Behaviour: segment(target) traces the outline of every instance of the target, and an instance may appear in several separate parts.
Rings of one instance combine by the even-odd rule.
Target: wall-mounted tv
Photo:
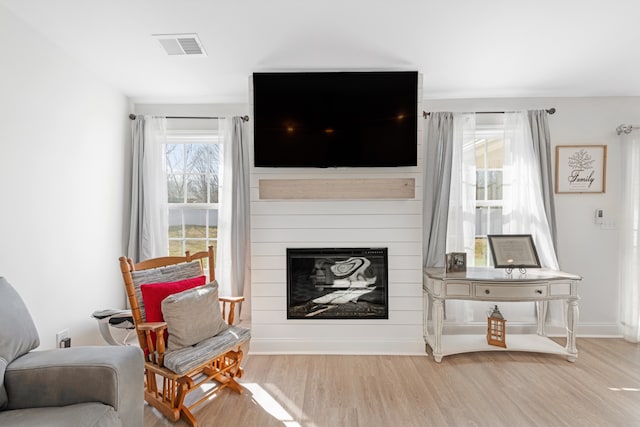
[[[253,73],[253,84],[254,161],[256,167],[390,167],[417,166],[418,73],[411,71],[370,72],[307,72]]]

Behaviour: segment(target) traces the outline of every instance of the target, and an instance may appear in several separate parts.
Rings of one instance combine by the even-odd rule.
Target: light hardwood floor
[[[212,426],[360,427],[455,426],[640,426],[640,345],[628,343],[620,339],[584,339],[578,339],[579,358],[575,363],[569,363],[562,356],[519,352],[495,352],[473,353],[448,356],[438,365],[431,357],[411,356],[276,355],[247,355],[245,361],[245,375],[240,381],[246,388],[245,394],[239,395],[227,389],[194,411],[203,427]],[[145,427],[184,426],[183,422],[172,423],[162,418],[157,411],[145,405]]]

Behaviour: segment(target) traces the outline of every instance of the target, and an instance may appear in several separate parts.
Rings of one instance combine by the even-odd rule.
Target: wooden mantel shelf
[[[415,178],[349,178],[347,179],[259,179],[259,196],[260,200],[279,199],[284,200],[301,199],[415,199]]]

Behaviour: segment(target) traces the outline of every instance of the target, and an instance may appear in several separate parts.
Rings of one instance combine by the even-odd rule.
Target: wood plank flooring
[[[411,356],[276,355],[248,355],[245,359],[245,376],[239,381],[247,388],[242,396],[226,389],[194,411],[202,427],[215,426],[261,427],[278,426],[324,427],[487,426],[640,426],[640,346],[617,339],[578,338],[579,357],[576,363],[570,363],[562,356],[516,352],[495,352],[473,353],[448,356],[438,365],[431,357]],[[154,409],[145,404],[145,427],[184,426],[184,422],[170,423]]]

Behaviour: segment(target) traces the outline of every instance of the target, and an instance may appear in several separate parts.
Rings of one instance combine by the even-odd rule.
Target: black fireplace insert
[[[388,319],[388,261],[387,248],[287,248],[287,319]]]

